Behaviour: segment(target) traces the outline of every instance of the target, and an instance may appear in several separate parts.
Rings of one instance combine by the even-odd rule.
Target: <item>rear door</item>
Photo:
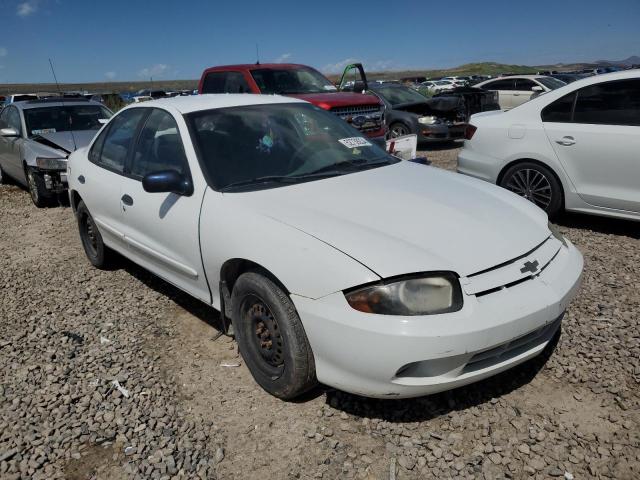
[[[511,109],[526,102],[530,100],[534,94],[533,87],[539,86],[537,83],[529,79],[525,79],[517,78],[515,81],[514,91],[513,89],[512,94]]]
[[[99,229],[105,243],[109,246],[120,251],[126,250],[122,213],[120,204],[121,190],[126,160],[133,146],[133,142],[141,126],[141,122],[149,110],[145,108],[131,108],[116,115],[93,143],[88,153],[88,162],[74,163],[74,169],[70,174],[77,178],[78,192],[84,201]]]
[[[506,78],[502,79],[499,79],[481,86],[483,90],[496,91],[498,94],[498,102],[501,110],[507,110],[512,108],[512,94],[515,87],[514,83],[514,79]]]
[[[207,303],[211,303],[211,297],[202,264],[199,241],[199,228],[200,208],[206,185],[201,175],[191,175],[192,169],[199,168],[197,161],[183,117],[159,108],[153,108],[141,130],[122,181],[121,209],[124,220],[124,234],[129,256],[137,263]],[[193,194],[181,195],[173,193],[150,193],[145,191],[141,180],[148,174],[173,169],[193,183]]]
[[[542,118],[546,133],[558,157],[582,199],[591,205],[640,213],[640,79],[629,79],[604,82],[584,87],[557,100],[543,109]]]

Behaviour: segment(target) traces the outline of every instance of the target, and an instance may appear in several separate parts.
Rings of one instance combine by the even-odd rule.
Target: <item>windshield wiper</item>
[[[341,172],[314,172],[316,171],[305,174],[290,176],[265,176],[233,182],[221,188],[222,192],[228,191],[238,187],[257,185],[265,183],[288,184],[292,184],[297,183],[302,180],[307,180],[317,178],[324,178],[339,175]]]
[[[345,160],[332,164],[326,166],[310,172],[310,174],[314,174],[334,172],[341,173],[339,172],[347,170],[354,171],[358,171],[376,167],[393,163],[392,160],[381,158],[381,160],[372,161],[372,160],[361,158],[349,160]]]

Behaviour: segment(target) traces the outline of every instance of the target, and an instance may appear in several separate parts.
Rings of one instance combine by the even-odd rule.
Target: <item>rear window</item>
[[[572,121],[573,109],[576,93],[573,92],[560,98],[543,109],[541,113],[541,118],[543,122],[549,122],[566,123]]]
[[[251,90],[242,72],[231,72],[212,72],[207,74],[203,82],[202,91],[203,94],[228,93],[251,93]]]

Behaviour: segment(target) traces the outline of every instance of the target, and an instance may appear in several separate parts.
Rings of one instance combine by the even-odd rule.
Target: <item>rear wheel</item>
[[[76,211],[76,215],[80,236],[85,253],[91,264],[100,269],[105,269],[110,266],[112,259],[113,253],[104,243],[96,225],[84,202],[80,201]]]
[[[291,399],[312,388],[316,383],[314,358],[302,324],[293,304],[289,297],[274,281],[257,272],[249,272],[241,275],[234,286],[232,296],[234,330],[240,350],[244,360],[257,383],[270,394],[283,399]]]
[[[35,206],[39,208],[50,206],[52,203],[54,198],[46,188],[42,175],[37,172],[32,168],[26,166],[26,173],[29,191],[32,200]]]
[[[0,185],[7,183],[7,180],[5,175],[2,169],[1,164],[0,167]]]
[[[502,177],[499,185],[525,198],[544,210],[551,217],[556,216],[562,209],[563,202],[561,185],[556,177],[551,170],[544,166],[533,162],[522,162],[510,167]]]

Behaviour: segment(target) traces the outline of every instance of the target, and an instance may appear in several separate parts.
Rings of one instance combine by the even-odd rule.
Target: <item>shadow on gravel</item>
[[[429,396],[402,400],[383,400],[366,398],[334,390],[327,390],[326,395],[327,403],[333,407],[359,417],[377,418],[394,423],[417,422],[427,421],[454,412],[483,404],[515,390],[531,382],[538,373],[544,366],[555,349],[561,334],[560,330],[539,356],[511,369],[479,382],[453,390]]]
[[[605,234],[611,234],[632,237],[630,238],[640,239],[640,224],[636,221],[591,215],[566,212],[556,220],[559,225],[572,228],[591,230],[597,232]]]

